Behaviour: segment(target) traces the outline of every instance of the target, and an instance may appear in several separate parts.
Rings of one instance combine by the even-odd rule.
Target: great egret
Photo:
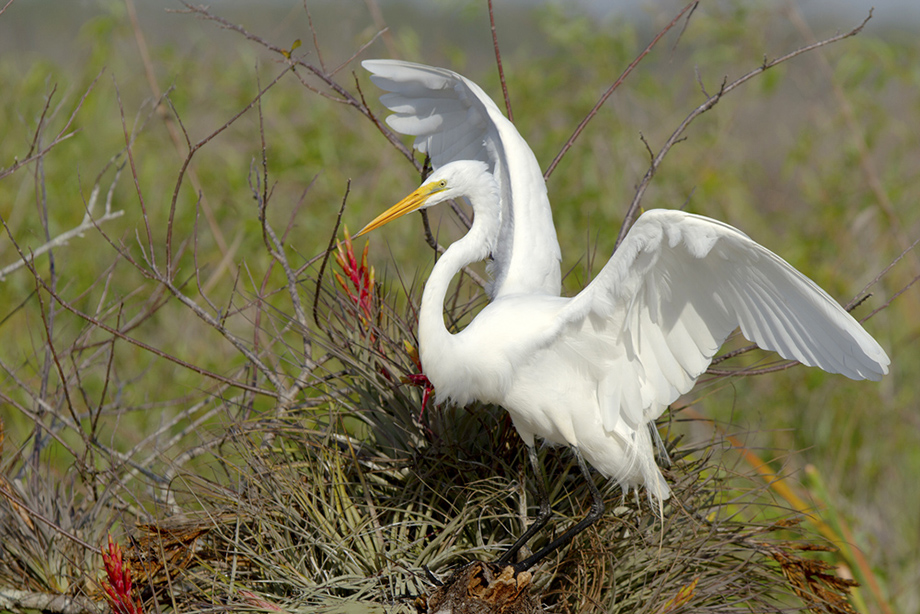
[[[533,152],[488,96],[474,83],[451,71],[398,61],[376,60],[363,62],[377,85],[391,92],[380,99],[395,114],[386,120],[396,131],[417,136],[414,147],[430,155],[436,170],[421,187],[362,229],[361,235],[409,212],[465,195],[471,201],[475,220],[467,235],[449,247],[434,267],[423,294],[419,324],[420,352],[423,369],[435,388],[439,400],[465,404],[475,399],[505,406],[527,447],[536,472],[535,436],[572,448],[595,499],[590,515],[517,567],[523,570],[595,520],[603,511],[603,500],[591,480],[584,459],[625,490],[643,485],[660,503],[670,492],[655,462],[652,441],[653,421],[705,371],[718,348],[736,327],[763,348],[856,379],[880,379],[890,362],[882,348],[825,292],[777,256],[732,227],[704,217],[676,211],[655,210],[642,214],[598,277],[574,298],[560,298],[559,251],[545,185]],[[443,302],[450,280],[463,266],[492,256],[492,300],[461,333],[450,334],[443,323]],[[499,562],[506,562],[548,520],[550,511],[540,479],[541,514]]]
[[[394,113],[385,120],[396,132],[416,136],[414,148],[428,155],[435,170],[454,160],[480,160],[486,163],[498,186],[498,199],[502,210],[500,231],[488,268],[492,281],[486,291],[491,298],[515,293],[542,293],[559,296],[561,292],[560,252],[544,180],[538,163],[530,148],[511,122],[505,118],[492,100],[477,84],[450,70],[396,60],[365,60],[361,65],[372,73],[371,80],[389,93],[382,96],[380,101]]]
[[[419,314],[419,348],[422,365],[440,400],[464,405],[474,400],[500,405],[508,411],[521,438],[532,451],[537,436],[554,444],[571,446],[586,476],[583,458],[606,477],[616,480],[625,491],[641,485],[660,501],[669,497],[669,488],[656,464],[648,424],[658,418],[672,401],[691,389],[723,342],[737,326],[752,341],[787,358],[852,378],[877,380],[888,371],[889,358],[876,341],[824,291],[781,258],[729,225],[698,215],[672,210],[651,210],[640,216],[600,274],[577,295],[568,299],[535,292],[497,296],[461,331],[451,335],[443,321],[443,303],[451,280],[465,265],[485,259],[496,248],[502,224],[498,185],[485,162],[459,160],[440,167],[420,187],[360,230],[359,236],[408,213],[456,198],[467,197],[475,215],[469,233],[448,247],[436,263],[424,289]],[[590,516],[562,536],[588,525],[603,512],[603,502],[594,488],[595,501]],[[520,565],[526,569],[543,554],[542,550]]]

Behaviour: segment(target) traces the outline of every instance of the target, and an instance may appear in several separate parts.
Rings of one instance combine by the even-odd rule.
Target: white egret
[[[735,228],[709,218],[673,210],[651,210],[641,215],[602,271],[578,295],[569,298],[537,293],[520,293],[496,297],[461,331],[451,335],[443,321],[443,303],[451,280],[465,265],[485,259],[495,248],[500,233],[502,209],[498,201],[499,187],[484,162],[454,161],[439,168],[416,190],[367,225],[359,236],[407,213],[466,196],[475,214],[468,234],[448,247],[435,265],[424,289],[419,314],[419,346],[422,368],[435,388],[438,400],[464,405],[474,400],[500,405],[508,411],[518,433],[532,451],[537,436],[551,443],[572,447],[586,476],[583,459],[625,490],[642,485],[659,501],[669,497],[669,488],[656,464],[648,426],[680,395],[689,391],[730,333],[737,327],[760,347],[778,352],[781,356],[855,379],[881,379],[891,362],[883,349],[836,301],[788,263]],[[579,529],[601,515],[604,504],[595,490],[595,505]],[[525,562],[524,569],[537,560],[542,551]]]
[[[423,294],[418,325],[422,368],[435,388],[438,400],[464,404],[477,400],[504,406],[527,447],[536,472],[535,437],[573,449],[595,499],[590,515],[517,567],[525,569],[595,520],[603,511],[603,501],[588,473],[585,460],[625,490],[643,485],[659,503],[670,495],[668,487],[655,462],[651,426],[672,401],[692,388],[728,335],[738,326],[748,339],[785,357],[856,379],[878,379],[888,371],[889,358],[871,336],[824,291],[776,255],[728,225],[700,216],[669,210],[653,210],[641,215],[600,274],[577,297],[560,298],[559,251],[543,177],[528,145],[479,86],[449,70],[378,59],[364,62],[378,85],[391,92],[380,100],[396,114],[386,120],[397,131],[418,136],[414,147],[431,156],[435,171],[418,189],[363,228],[360,235],[405,214],[459,197],[468,197],[475,215],[470,231],[446,250],[432,271]],[[443,302],[451,279],[462,267],[492,256],[492,300],[463,331],[451,335],[443,323]],[[542,500],[539,518],[499,561],[504,563],[548,520],[550,512],[541,480],[537,480]]]

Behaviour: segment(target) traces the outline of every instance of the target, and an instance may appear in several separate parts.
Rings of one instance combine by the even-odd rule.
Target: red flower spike
[[[404,382],[419,387],[423,387],[422,400],[422,406],[419,415],[419,421],[423,416],[429,400],[434,388],[430,381],[422,371],[422,367],[417,349],[408,341],[404,339],[404,346],[408,355],[418,369],[418,373],[407,375],[400,379]]]
[[[335,259],[344,276],[334,273],[336,281],[355,306],[358,317],[366,330],[369,341],[376,346],[376,337],[371,329],[374,322],[374,302],[375,270],[368,263],[369,242],[365,242],[360,261],[356,258],[352,241],[347,229],[344,229],[344,241],[337,241]],[[423,415],[429,399],[434,389],[427,377],[423,374],[417,350],[406,340],[405,349],[419,372],[401,378],[402,382],[423,388],[422,407],[419,416],[420,420]],[[389,372],[383,366],[378,366],[378,371],[388,380],[392,380]]]
[[[346,228],[343,241],[337,241],[335,259],[350,284],[336,273],[336,279],[349,298],[355,305],[362,323],[368,329],[373,321],[373,304],[374,268],[367,265],[367,259],[369,243],[365,243],[360,262],[356,258],[351,238]]]
[[[107,600],[112,611],[116,614],[141,614],[143,609],[139,599],[132,594],[132,581],[130,568],[124,565],[121,547],[108,535],[108,551],[104,546],[101,550],[106,576],[101,582]]]

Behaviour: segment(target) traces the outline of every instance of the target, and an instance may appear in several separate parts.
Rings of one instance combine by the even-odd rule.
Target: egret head
[[[466,196],[472,200],[497,201],[498,189],[494,179],[484,162],[472,160],[460,160],[445,165],[434,172],[424,181],[422,185],[395,205],[388,209],[363,228],[355,237],[362,235],[410,212],[433,206],[448,200]]]

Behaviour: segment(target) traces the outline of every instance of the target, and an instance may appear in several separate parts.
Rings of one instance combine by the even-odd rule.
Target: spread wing
[[[700,216],[672,210],[652,210],[641,216],[603,270],[562,312],[563,329],[552,343],[564,343],[574,347],[589,343],[591,355],[606,355],[607,364],[597,366],[601,376],[597,395],[605,428],[611,430],[623,419],[634,429],[659,416],[678,396],[690,390],[728,335],[738,326],[746,338],[787,358],[855,379],[879,379],[888,372],[889,358],[877,342],[828,294],[785,261],[731,226]]]
[[[545,184],[536,158],[513,124],[507,120],[489,96],[475,83],[450,70],[395,60],[366,60],[361,65],[372,73],[371,81],[390,93],[382,95],[381,102],[394,113],[385,120],[397,132],[415,136],[414,148],[429,155],[435,169],[454,160],[472,159],[487,162],[499,185],[502,210],[502,227],[490,271],[494,280],[490,292],[491,297],[520,293],[537,293],[558,296],[561,290],[560,253]]]

